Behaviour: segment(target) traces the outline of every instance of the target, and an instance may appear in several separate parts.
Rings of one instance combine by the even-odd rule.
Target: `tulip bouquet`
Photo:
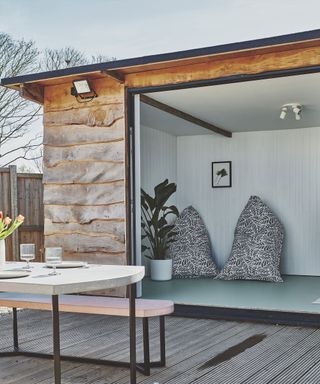
[[[20,215],[17,216],[14,221],[9,217],[3,217],[3,213],[4,212],[0,211],[0,240],[3,240],[10,235],[22,224],[24,220],[24,216]]]

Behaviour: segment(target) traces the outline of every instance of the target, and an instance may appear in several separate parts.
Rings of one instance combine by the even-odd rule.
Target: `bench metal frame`
[[[129,362],[81,357],[82,356],[61,355],[60,346],[60,330],[59,307],[59,300],[58,295],[52,295],[52,319],[53,341],[53,353],[51,354],[24,350],[19,348],[18,323],[18,319],[17,308],[13,308],[12,321],[13,319],[13,351],[5,352],[0,352],[0,357],[17,356],[24,356],[38,358],[54,359],[54,370],[55,384],[61,384],[61,360],[74,362],[123,367],[130,368],[130,384],[136,384],[136,370],[147,376],[150,376],[150,369],[154,367],[164,367],[166,364],[165,339],[165,315],[159,316],[160,342],[160,361],[150,361],[149,323],[148,317],[142,317],[143,339],[143,347],[144,361],[140,363],[136,363],[136,327],[135,304],[135,288],[134,284],[130,286],[129,311],[130,348],[130,358]]]

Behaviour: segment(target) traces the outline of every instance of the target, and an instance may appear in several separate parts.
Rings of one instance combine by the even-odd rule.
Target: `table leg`
[[[17,309],[15,308],[13,308],[13,340],[14,350],[16,353],[19,349],[18,334],[18,326],[17,313]]]
[[[135,309],[136,289],[136,284],[131,284],[129,287],[129,313],[130,341],[130,384],[136,384],[136,313]]]
[[[53,348],[54,370],[54,384],[61,384],[61,372],[60,349],[60,336],[59,313],[59,300],[58,295],[52,295],[52,308],[53,330]]]
[[[160,358],[161,366],[165,366],[166,364],[166,355],[165,336],[165,316],[160,316]]]
[[[150,375],[150,356],[149,337],[149,322],[147,317],[145,317],[142,319],[143,325],[143,340],[144,360],[144,374],[148,376]]]

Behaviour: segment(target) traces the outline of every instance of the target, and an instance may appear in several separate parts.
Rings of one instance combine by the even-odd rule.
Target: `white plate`
[[[0,270],[0,279],[8,279],[15,278],[26,277],[30,275],[30,273],[26,271],[8,270]]]
[[[77,268],[84,267],[85,265],[85,263],[80,261],[64,261],[60,264],[57,264],[55,265],[57,269],[60,268]],[[55,266],[52,264],[46,263],[45,266],[49,268],[53,268]]]

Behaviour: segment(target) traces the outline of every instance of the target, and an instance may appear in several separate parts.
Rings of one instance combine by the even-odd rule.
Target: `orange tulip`
[[[8,225],[10,225],[11,221],[12,221],[10,217],[5,217],[3,220],[3,224],[7,226]]]
[[[13,222],[10,217],[6,216],[3,220],[3,213],[4,212],[0,211],[0,240],[2,240],[6,238],[12,234],[23,222],[24,220],[24,216],[20,215],[17,216]]]
[[[24,220],[25,219],[23,215],[18,215],[16,219],[17,222],[22,223]]]

